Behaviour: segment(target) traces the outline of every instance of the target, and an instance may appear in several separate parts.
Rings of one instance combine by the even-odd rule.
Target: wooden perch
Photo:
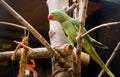
[[[27,58],[29,59],[33,58],[31,59],[49,59],[53,57],[53,55],[46,49],[48,48],[32,48],[23,44],[19,42],[15,41],[16,43],[21,45],[23,48],[20,49],[18,51],[16,54],[16,60],[20,60],[20,57],[23,51],[22,51],[24,47],[25,48],[29,50],[28,53]],[[13,56],[14,51],[3,51],[5,52],[0,52],[0,61],[10,61],[11,59],[12,54]],[[88,64],[90,60],[90,56],[87,54],[83,52],[81,54],[81,58],[80,59],[83,66],[83,67],[87,65]],[[62,51],[66,51],[66,48],[68,49],[70,49],[66,47],[69,47],[70,47],[71,50],[71,47],[68,43],[68,45],[60,46],[53,47],[58,50],[58,52],[64,55],[70,55],[71,53],[72,52],[67,53]]]
[[[52,53],[51,53],[46,49],[48,48],[33,48],[31,52],[31,50],[29,50],[28,55],[28,59],[32,58],[37,59],[47,59],[52,58]],[[14,52],[15,51],[6,51],[4,52],[0,52],[0,61],[11,60],[11,57]],[[16,60],[19,60],[20,58],[21,53],[22,55],[22,47],[21,50],[20,48],[16,54]]]

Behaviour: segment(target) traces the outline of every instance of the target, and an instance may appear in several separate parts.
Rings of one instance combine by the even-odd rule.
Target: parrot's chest
[[[75,42],[77,40],[75,39],[77,35],[77,31],[71,22],[65,22],[61,24],[63,29],[71,41]]]

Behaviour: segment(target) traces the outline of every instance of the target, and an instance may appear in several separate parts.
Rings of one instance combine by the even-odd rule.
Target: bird
[[[58,21],[60,23],[63,30],[65,34],[68,38],[70,42],[70,43],[74,45],[77,41],[76,40],[77,35],[80,28],[80,26],[79,22],[75,19],[71,17],[66,13],[64,11],[58,10],[52,10],[48,15],[48,20],[51,21]],[[115,76],[108,68],[101,59],[97,53],[95,48],[93,44],[94,44],[94,40],[95,42],[96,40],[92,38],[88,33],[87,36],[86,34],[84,38],[83,36],[83,45],[82,46],[84,50],[88,53],[95,62],[99,64],[101,68],[103,68],[110,77],[115,77]],[[84,33],[87,31],[85,27],[84,29]]]

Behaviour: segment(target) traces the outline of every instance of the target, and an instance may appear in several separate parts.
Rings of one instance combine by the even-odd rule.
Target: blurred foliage
[[[5,51],[11,47],[11,44],[3,43],[4,44],[0,44],[0,52],[1,52]]]

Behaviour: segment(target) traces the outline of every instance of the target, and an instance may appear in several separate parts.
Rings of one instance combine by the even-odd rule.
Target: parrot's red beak
[[[48,20],[55,20],[52,18],[54,18],[52,14],[49,14],[48,16]]]

